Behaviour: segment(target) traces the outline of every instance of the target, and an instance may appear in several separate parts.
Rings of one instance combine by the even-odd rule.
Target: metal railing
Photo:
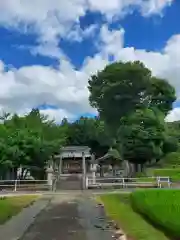
[[[51,190],[51,187],[53,186],[49,186],[47,180],[0,180],[0,192],[9,191],[9,192],[26,191],[46,191]]]
[[[165,177],[152,177],[130,178],[108,177],[101,177],[94,178],[90,177],[86,177],[86,188],[108,188],[112,187],[117,188],[125,188],[144,187],[149,187],[153,188],[157,187],[159,188],[166,187],[170,188],[171,186],[171,182],[169,177],[163,176]]]

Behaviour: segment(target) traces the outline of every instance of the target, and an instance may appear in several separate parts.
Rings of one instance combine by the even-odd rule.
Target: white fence
[[[153,188],[157,187],[159,188],[166,187],[170,188],[171,187],[171,183],[170,178],[165,176],[166,177],[153,177],[135,178],[120,178],[114,177],[110,178],[108,177],[98,178],[86,177],[86,187],[87,189],[92,188],[113,188],[111,187],[118,188],[124,188],[143,187],[149,187]]]
[[[52,186],[49,186],[47,180],[0,180],[0,192],[13,191],[15,192],[20,191],[45,191],[50,190]]]
[[[169,177],[163,176],[165,177],[156,177],[134,178],[104,177],[102,178],[98,177],[94,178],[90,177],[86,177],[86,189],[93,188],[128,188],[145,187],[149,187],[153,188],[157,187],[159,188],[166,187],[170,188],[171,186],[171,182]],[[53,185],[53,186],[48,184],[48,180],[0,180],[0,193],[3,192],[24,192],[31,191],[33,192],[54,190],[55,192],[56,185],[55,181]]]

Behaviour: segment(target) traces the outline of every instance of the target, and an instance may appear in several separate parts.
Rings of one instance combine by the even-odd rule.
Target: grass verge
[[[147,170],[147,174],[152,175],[156,177],[157,176],[166,176],[170,177],[172,181],[180,181],[180,168],[178,167],[176,168],[169,168],[153,169],[149,169]]]
[[[168,238],[160,231],[156,229],[142,218],[140,215],[133,211],[133,210],[130,205],[130,194],[110,194],[106,195],[103,195],[96,199],[104,203],[105,209],[107,216],[116,221],[116,223],[120,226],[130,239],[137,240],[167,240]]]
[[[22,209],[28,206],[34,202],[34,201],[38,199],[38,196],[34,195],[25,195],[27,196],[9,197],[4,197],[0,198],[0,224],[3,224],[13,216],[18,214]]]

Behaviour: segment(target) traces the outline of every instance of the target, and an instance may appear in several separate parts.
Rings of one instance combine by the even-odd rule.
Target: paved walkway
[[[69,195],[56,195],[46,209],[41,212],[37,217],[35,221],[24,235],[20,240],[100,240],[98,239],[108,240],[112,239],[112,233],[107,227],[107,223],[105,219],[101,208],[96,206],[95,202],[87,196],[81,195],[77,196],[68,194]]]
[[[48,197],[43,197],[32,205],[27,208],[25,208],[17,215],[13,217],[3,225],[0,225],[0,239],[7,240],[19,240],[19,239],[28,228],[31,224],[33,224],[35,217],[49,204],[50,200],[50,198]]]

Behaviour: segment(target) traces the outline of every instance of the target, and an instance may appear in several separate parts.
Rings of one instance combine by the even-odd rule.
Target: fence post
[[[17,178],[15,181],[14,191],[16,192],[17,190]]]
[[[122,185],[124,189],[125,187],[125,182],[123,177],[122,179]]]
[[[159,189],[160,186],[159,185],[159,177],[156,177],[156,181]]]
[[[168,179],[168,187],[171,188],[171,182],[169,176]]]
[[[89,180],[87,176],[86,177],[85,188],[88,189],[88,184]]]

